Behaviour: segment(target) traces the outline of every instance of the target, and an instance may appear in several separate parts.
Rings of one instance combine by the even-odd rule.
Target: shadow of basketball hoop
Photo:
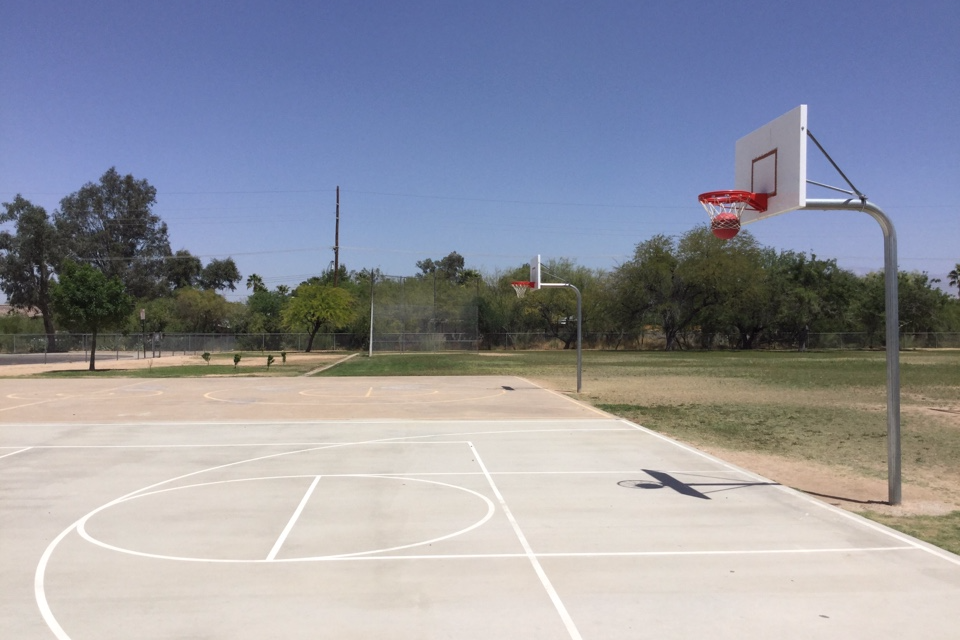
[[[624,480],[617,483],[622,487],[636,489],[657,489],[668,488],[682,495],[695,498],[707,500],[712,500],[706,493],[713,493],[756,486],[779,486],[777,482],[733,482],[729,481],[719,482],[697,482],[685,483],[665,472],[643,469],[642,471],[652,477],[656,482],[637,480]],[[718,487],[705,493],[693,487]]]

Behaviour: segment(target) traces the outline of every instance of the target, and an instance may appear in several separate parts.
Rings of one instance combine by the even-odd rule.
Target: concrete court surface
[[[960,638],[960,558],[766,480],[516,377],[416,378],[304,378],[3,380],[0,408],[0,636],[13,639],[300,638],[632,639],[771,638]]]

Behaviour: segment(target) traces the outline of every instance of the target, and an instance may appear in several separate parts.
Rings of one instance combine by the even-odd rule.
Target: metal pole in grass
[[[547,283],[538,280],[539,274],[531,281],[521,281],[513,282],[512,285],[517,294],[518,298],[523,298],[528,290],[547,287],[564,287],[572,289],[575,292],[577,301],[577,377],[576,392],[580,394],[582,386],[582,297],[578,288],[572,284],[566,283]],[[537,262],[536,271],[539,271],[539,256],[536,257]]]
[[[545,283],[541,282],[540,287],[566,287],[571,289],[575,292],[577,301],[577,384],[576,389],[577,393],[581,393],[582,369],[582,297],[578,288],[572,284],[566,283]]]
[[[370,304],[370,327],[369,334],[368,357],[372,357],[373,353],[374,329],[374,292],[375,274],[372,269],[370,273],[371,277]]]
[[[803,210],[841,210],[867,213],[879,223],[884,236],[885,317],[886,323],[887,448],[888,452],[888,500],[891,505],[899,505],[902,499],[901,471],[900,384],[899,350],[898,279],[897,240],[894,226],[885,213],[877,206],[868,202],[865,197],[854,200],[807,199]]]

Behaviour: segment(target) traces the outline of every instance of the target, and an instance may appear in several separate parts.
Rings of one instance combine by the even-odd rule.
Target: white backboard
[[[744,211],[741,217],[741,225],[801,208],[806,204],[807,136],[807,105],[801,105],[796,108],[738,140],[736,144],[734,189],[768,194],[768,209],[764,212]]]

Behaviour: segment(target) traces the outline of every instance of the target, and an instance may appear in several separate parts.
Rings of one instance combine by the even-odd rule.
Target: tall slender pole
[[[901,463],[900,399],[899,336],[897,239],[895,229],[891,221],[879,207],[864,200],[844,200],[815,199],[806,201],[803,210],[841,210],[867,213],[880,224],[884,237],[884,263],[885,291],[887,403],[888,501],[892,506],[902,502]]]
[[[336,224],[335,231],[334,260],[334,279],[333,281],[334,287],[338,287],[339,263],[339,237],[340,215],[340,194],[339,185],[336,188]]]
[[[368,357],[372,357],[373,353],[374,335],[374,293],[375,273],[372,269],[370,275],[371,279],[370,302],[370,320],[369,343],[369,348]]]
[[[570,288],[575,292],[577,301],[577,382],[576,389],[577,393],[581,393],[582,383],[582,297],[578,288],[572,284],[566,283],[553,283],[541,282],[541,288],[560,287]]]
[[[577,313],[578,317],[577,322],[577,393],[581,393],[582,383],[581,385],[582,377],[582,297],[580,291],[574,285],[568,285],[575,291],[577,300]]]

